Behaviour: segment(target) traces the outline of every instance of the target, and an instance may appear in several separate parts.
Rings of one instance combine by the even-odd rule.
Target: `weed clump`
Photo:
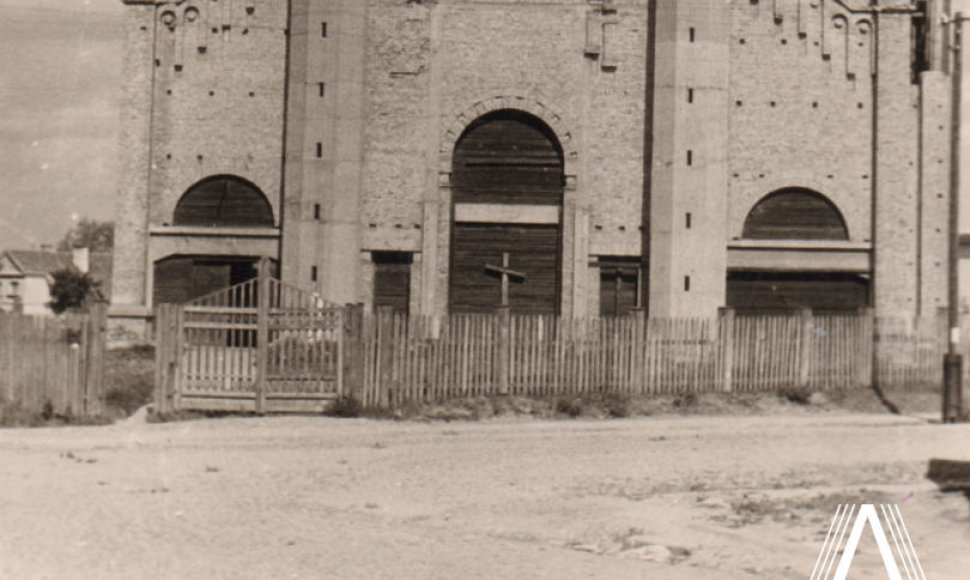
[[[342,418],[356,418],[362,416],[364,409],[360,401],[353,397],[346,395],[342,395],[327,407],[324,414],[331,417]]]

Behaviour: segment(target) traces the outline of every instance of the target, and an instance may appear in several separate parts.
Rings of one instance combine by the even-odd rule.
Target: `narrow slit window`
[[[316,157],[318,158],[322,158],[323,156],[323,147],[322,143],[318,142],[317,144],[316,142]]]
[[[689,211],[685,215],[685,225],[687,229],[691,229],[692,223],[692,215]]]
[[[326,39],[327,35],[327,22],[321,22],[321,37]]]
[[[691,281],[690,276],[685,276],[684,279],[684,291],[689,293],[691,285]]]
[[[692,104],[694,101],[694,89],[692,88],[688,88],[687,97],[687,101]]]
[[[688,166],[692,166],[693,158],[693,154],[692,150],[687,150],[687,164]]]
[[[689,31],[689,42],[693,43],[695,40],[696,35],[695,32],[695,28],[690,26]]]
[[[323,98],[325,95],[325,84],[324,82],[320,82],[319,84],[318,82],[319,97]]]
[[[311,281],[315,283],[318,279],[318,270],[317,266],[312,266],[311,269]]]
[[[321,208],[320,204],[314,204],[313,214],[315,220],[319,220],[321,216]]]

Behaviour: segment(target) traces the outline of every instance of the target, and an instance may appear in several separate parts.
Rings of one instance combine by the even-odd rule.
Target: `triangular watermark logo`
[[[872,530],[889,580],[927,580],[898,506],[889,504],[863,504],[858,506],[853,504],[840,504],[835,514],[812,573],[811,580],[847,580],[851,564],[863,532],[867,524]]]

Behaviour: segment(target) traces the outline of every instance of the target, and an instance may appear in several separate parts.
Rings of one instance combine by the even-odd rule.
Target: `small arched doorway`
[[[468,126],[456,143],[451,176],[452,194],[452,215],[449,300],[451,311],[461,313],[491,312],[506,304],[514,313],[555,314],[559,311],[561,279],[561,213],[564,185],[564,165],[562,149],[552,130],[535,116],[516,110],[499,110],[480,117]]]
[[[189,234],[196,228],[223,229],[219,236],[206,235],[206,248],[193,250],[190,246],[178,253],[163,257],[154,263],[153,303],[183,303],[256,277],[259,255],[238,255],[239,230],[273,229],[275,221],[271,204],[259,188],[247,180],[232,175],[218,175],[201,180],[189,188],[181,197],[175,207],[172,224],[185,230],[187,239],[194,239]]]
[[[791,186],[766,195],[753,206],[744,223],[742,239],[752,245],[746,249],[753,255],[774,256],[775,263],[768,268],[764,263],[759,267],[736,268],[729,271],[727,282],[727,305],[741,312],[763,313],[809,309],[820,312],[844,312],[866,307],[869,303],[869,277],[857,268],[835,268],[831,264],[842,264],[836,258],[844,252],[839,245],[849,241],[849,232],[841,212],[826,196],[809,189]]]

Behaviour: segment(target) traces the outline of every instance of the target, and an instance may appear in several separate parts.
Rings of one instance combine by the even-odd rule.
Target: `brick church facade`
[[[724,306],[745,310],[852,310],[866,306],[893,315],[930,315],[946,304],[950,92],[939,1],[891,0],[124,0],[126,7],[124,169],[116,236],[114,313],[139,319],[159,302],[180,302],[252,277],[259,256],[271,256],[281,279],[338,303],[361,302],[421,314],[494,311],[505,299],[513,311],[580,317],[646,311],[651,316],[712,316]]]

